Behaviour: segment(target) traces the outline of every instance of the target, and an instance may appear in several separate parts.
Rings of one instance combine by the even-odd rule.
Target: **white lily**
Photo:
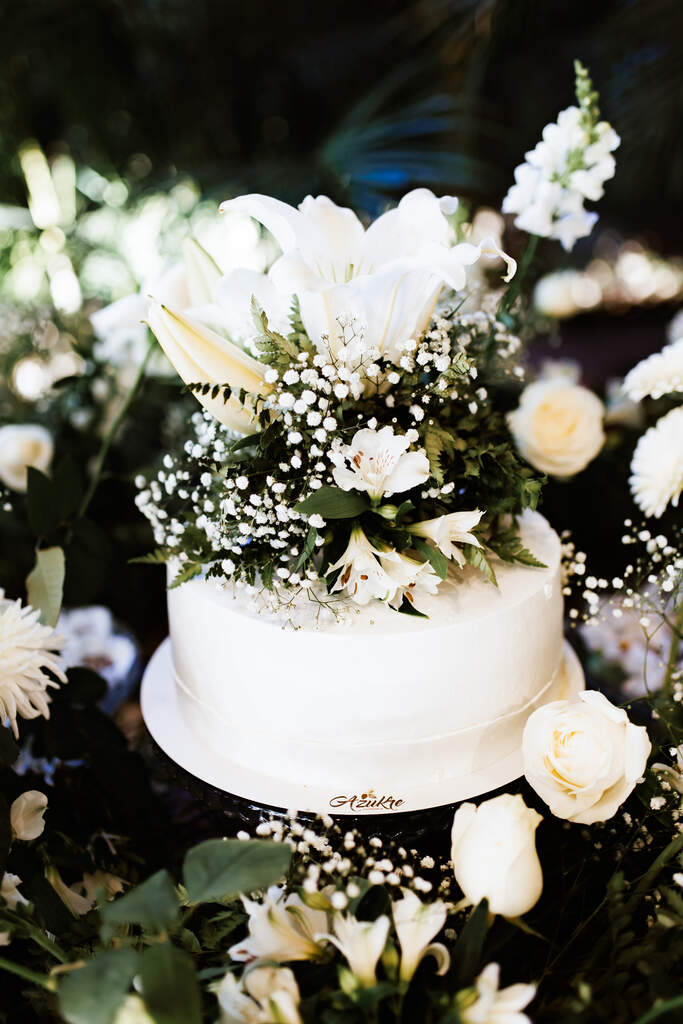
[[[431,941],[445,925],[447,910],[446,904],[439,900],[424,905],[412,890],[404,889],[400,900],[394,902],[392,908],[393,918],[401,949],[401,959],[399,971],[399,980],[406,982],[410,981],[424,956],[433,955],[437,962],[437,975],[444,975],[450,966],[450,955],[445,946]]]
[[[23,793],[13,801],[10,810],[10,816],[12,832],[17,839],[25,841],[30,841],[39,837],[43,832],[45,825],[43,816],[48,804],[47,796],[41,792],[32,790]]]
[[[333,934],[322,934],[317,936],[318,940],[326,940],[335,946],[346,959],[352,972],[362,987],[371,987],[376,984],[376,965],[386,945],[391,920],[383,914],[374,921],[360,921],[351,916],[346,917],[337,912],[333,921]]]
[[[411,489],[423,483],[428,479],[430,471],[428,458],[423,450],[408,452],[410,442],[406,436],[395,434],[392,426],[386,425],[379,430],[366,428],[357,431],[349,445],[344,445],[329,453],[329,457],[334,466],[332,474],[336,484],[346,491],[353,489],[367,492],[370,498],[374,500]]]
[[[218,1024],[302,1024],[298,1009],[300,994],[294,974],[290,969],[258,964],[245,972],[239,981],[229,971],[215,991],[221,1012]]]
[[[495,963],[489,963],[477,978],[474,989],[461,993],[458,1000],[459,1004],[458,1009],[461,1020],[466,1024],[531,1024],[530,1018],[521,1012],[534,998],[537,986],[530,984],[518,983],[503,989],[499,989],[500,967]]]
[[[353,211],[339,207],[326,197],[306,197],[297,209],[270,197],[253,194],[226,201],[220,209],[246,212],[265,226],[277,240],[283,252],[270,269],[268,277],[282,295],[298,295],[303,322],[311,339],[318,345],[326,338],[334,352],[341,341],[340,319],[354,318],[363,329],[366,345],[397,359],[401,342],[424,332],[443,283],[458,291],[466,284],[466,268],[485,254],[506,259],[509,281],[517,265],[502,252],[493,238],[485,238],[478,246],[467,243],[451,246],[451,229],[447,217],[456,202],[452,197],[437,198],[428,189],[417,189],[407,194],[396,208],[384,213],[366,231]]]
[[[396,592],[389,602],[391,606],[399,609],[404,597],[415,607],[419,609],[419,603],[422,597],[436,594],[441,580],[429,562],[421,562],[402,553],[396,552],[392,549],[390,553],[379,555],[382,567],[391,580],[396,584]]]
[[[81,895],[65,883],[56,867],[52,866],[45,869],[45,877],[59,897],[69,910],[76,917],[87,914],[91,910],[95,903],[94,899],[90,899]]]
[[[154,301],[149,308],[148,324],[184,383],[203,382],[214,384],[227,384],[232,388],[245,390],[250,395],[265,396],[273,389],[265,380],[266,367],[241,349],[209,328],[178,312],[173,311]],[[258,422],[252,412],[244,406],[233,396],[225,403],[220,395],[213,399],[210,392],[207,396],[197,395],[199,401],[218,421],[239,432],[246,433],[258,429]]]
[[[465,564],[465,559],[457,544],[468,544],[481,547],[479,540],[471,531],[478,525],[484,513],[478,509],[470,511],[456,512],[429,520],[411,524],[407,528],[412,534],[432,541],[445,557],[454,559],[460,567]]]
[[[382,600],[391,600],[395,595],[397,584],[387,573],[376,556],[383,553],[372,545],[361,528],[356,526],[351,534],[347,548],[339,560],[328,568],[328,574],[342,569],[331,591],[344,591],[357,604],[364,605],[374,598]],[[389,553],[384,553],[385,560],[390,557]]]
[[[291,894],[283,899],[283,890],[279,887],[271,887],[261,903],[245,897],[241,898],[249,916],[248,925],[249,934],[246,939],[230,948],[229,955],[233,960],[247,961],[262,957],[279,962],[313,959],[320,955],[321,949],[316,940],[316,934],[327,927],[327,916],[325,912],[308,907],[297,894]]]

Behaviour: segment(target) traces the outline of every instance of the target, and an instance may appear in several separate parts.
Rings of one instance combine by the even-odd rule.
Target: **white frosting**
[[[346,607],[342,623],[320,618],[318,604],[305,601],[298,613],[298,629],[287,629],[270,613],[258,613],[244,591],[222,590],[210,580],[193,580],[169,591],[168,600],[175,677],[182,711],[198,738],[234,762],[276,777],[280,782],[329,788],[330,798],[360,790],[396,796],[420,784],[442,785],[446,804],[450,784],[472,773],[485,773],[519,749],[525,720],[536,705],[559,696],[563,642],[559,538],[540,515],[527,512],[522,519],[522,542],[547,566],[544,570],[496,563],[497,589],[472,569],[454,572],[424,608],[429,619],[405,616],[376,601],[363,608]]]

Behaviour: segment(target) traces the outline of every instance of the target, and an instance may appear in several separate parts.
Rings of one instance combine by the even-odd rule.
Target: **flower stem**
[[[520,292],[529,269],[535,256],[539,240],[539,236],[531,234],[530,237],[514,278],[502,298],[498,310],[498,314],[508,312]]]
[[[156,346],[156,340],[152,337],[149,342],[148,347],[141,363],[135,379],[118,414],[104,438],[99,452],[95,469],[90,484],[78,510],[78,517],[83,519],[98,486],[110,447],[138,391],[151,355]]]
[[[663,694],[670,696],[672,688],[673,676],[677,668],[683,632],[683,597],[677,610],[675,620],[672,624],[672,637],[667,664],[664,684],[662,690]]]
[[[13,962],[0,957],[0,970],[5,970],[50,991],[54,990],[49,978]]]

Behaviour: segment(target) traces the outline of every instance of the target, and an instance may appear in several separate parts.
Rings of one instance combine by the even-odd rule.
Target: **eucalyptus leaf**
[[[115,926],[121,924],[137,924],[146,929],[158,932],[165,931],[173,922],[177,916],[179,905],[177,894],[171,878],[167,871],[160,870],[140,885],[119,898],[105,905],[102,909],[103,926],[102,931],[103,937],[112,935]]]
[[[54,627],[58,619],[62,602],[65,573],[65,556],[61,547],[56,546],[37,550],[35,566],[26,578],[27,602],[35,609],[39,610],[41,622],[46,625]]]
[[[140,979],[145,1003],[156,1024],[201,1024],[201,998],[195,969],[189,956],[167,941],[148,948],[140,957]]]
[[[58,991],[59,1009],[61,1015],[68,1024],[112,1024],[130,988],[138,967],[138,954],[131,948],[121,948],[101,953],[88,960],[83,967],[69,971],[61,980]]]
[[[366,495],[362,492],[346,491],[336,487],[326,485],[320,488],[295,507],[296,512],[307,515],[317,514],[326,519],[339,519],[352,518],[360,515],[370,508],[370,503]]]
[[[288,845],[265,840],[228,840],[214,839],[203,842],[189,851],[185,858],[183,870],[183,880],[190,900],[194,903],[217,901],[241,893],[247,893],[264,888],[278,881],[287,872],[291,855]]]

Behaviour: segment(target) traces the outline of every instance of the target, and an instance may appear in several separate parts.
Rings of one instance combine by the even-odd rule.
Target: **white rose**
[[[521,395],[519,407],[508,415],[508,425],[520,453],[535,469],[559,477],[568,477],[582,470],[601,450],[605,437],[603,429],[604,407],[599,398],[585,387],[559,379],[539,380],[528,386]]]
[[[32,790],[23,793],[11,804],[10,815],[12,831],[17,839],[25,841],[35,840],[42,834],[45,824],[43,815],[47,807],[48,801],[46,795],[39,791]]]
[[[25,492],[27,488],[27,467],[35,467],[45,474],[48,470],[52,460],[54,448],[52,437],[48,430],[41,426],[33,424],[19,424],[0,427],[0,481],[14,491]]]
[[[467,905],[479,903],[483,898],[488,898],[490,912],[512,918],[522,916],[535,905],[541,894],[543,886],[542,872],[535,846],[535,831],[542,818],[536,811],[527,807],[521,795],[504,794],[488,800],[478,806],[471,803],[462,804],[457,810],[453,821],[451,854],[455,877],[464,894]]]
[[[632,725],[625,711],[612,705],[603,694],[596,691],[583,691],[576,702],[562,701],[551,702],[533,712],[527,722],[523,736],[524,773],[529,783],[557,817],[583,824],[589,824],[610,819],[632,791],[644,772],[651,747],[646,728]]]

